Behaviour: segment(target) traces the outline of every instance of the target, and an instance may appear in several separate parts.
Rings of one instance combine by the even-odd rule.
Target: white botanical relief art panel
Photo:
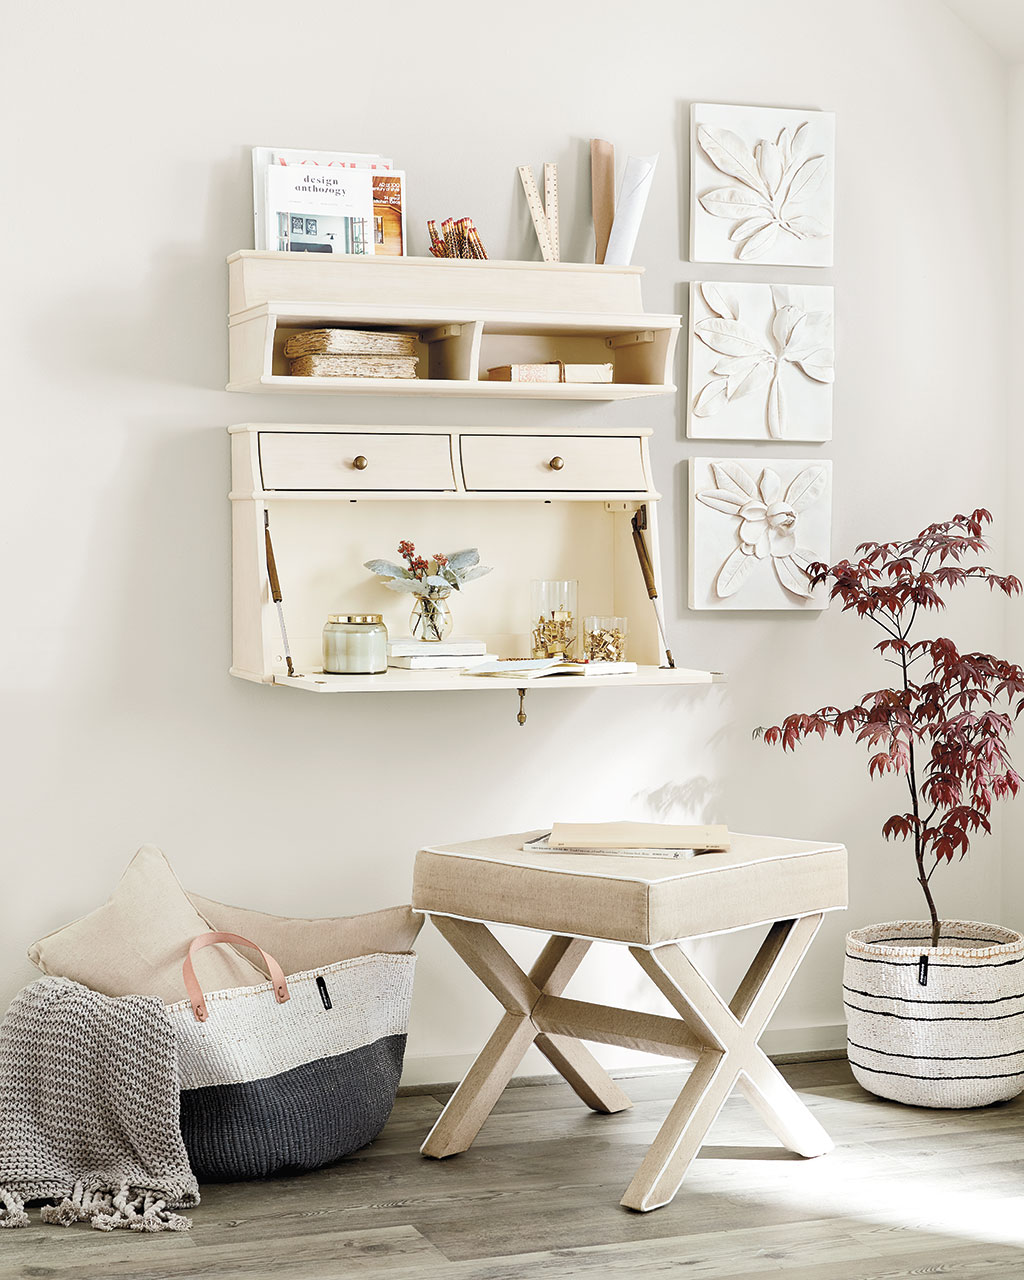
[[[834,376],[833,287],[702,282],[691,284],[689,346],[689,388],[688,437],[707,439],[763,439],[822,441],[832,438],[832,385]]]
[[[784,265],[829,266],[833,263],[834,147],[835,119],[833,113],[769,108],[694,104],[691,110],[691,259],[701,262],[742,262]]]
[[[696,609],[767,610],[821,610],[828,606],[827,587],[811,587],[807,571],[812,562],[829,562],[831,541],[832,464],[828,461],[780,459],[691,458],[689,465],[689,607]]]

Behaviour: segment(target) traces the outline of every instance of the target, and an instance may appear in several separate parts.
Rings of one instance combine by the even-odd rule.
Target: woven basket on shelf
[[[915,1105],[950,1108],[982,1106],[1014,1097],[1024,1089],[1024,934],[990,924],[943,920],[939,947],[930,946],[931,925],[921,921],[878,924],[848,933],[844,975],[844,1001],[847,1013],[849,1060],[856,1080],[877,1096]]]

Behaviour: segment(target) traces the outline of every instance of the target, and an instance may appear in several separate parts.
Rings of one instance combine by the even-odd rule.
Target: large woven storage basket
[[[200,1182],[225,1182],[312,1170],[338,1160],[371,1142],[383,1127],[393,1107],[402,1069],[415,961],[414,954],[373,953],[285,977],[274,959],[262,951],[272,982],[202,994],[191,968],[191,953],[199,946],[221,941],[256,947],[238,935],[212,931],[194,940],[186,965],[191,975],[190,998],[167,1007],[177,1042],[182,1134],[194,1173]]]
[[[973,921],[943,921],[939,947],[930,946],[931,930],[926,921],[878,924],[848,933],[844,978],[844,1001],[847,1013],[849,1061],[859,1084],[878,1096],[920,1106],[955,1108],[982,1106],[1016,1096],[1024,1087],[1024,934]]]

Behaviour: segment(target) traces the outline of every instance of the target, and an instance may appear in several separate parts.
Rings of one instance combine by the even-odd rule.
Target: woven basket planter
[[[982,1106],[1014,1097],[1024,1088],[1024,934],[972,921],[943,921],[939,947],[930,947],[931,929],[925,921],[878,924],[848,933],[844,978],[844,999],[848,1024],[848,1054],[854,1076],[862,1086],[878,1096],[919,1106],[958,1108]]]

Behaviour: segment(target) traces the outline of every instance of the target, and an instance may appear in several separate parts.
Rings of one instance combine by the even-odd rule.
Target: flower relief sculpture
[[[819,550],[800,547],[801,515],[824,497],[829,488],[830,474],[826,464],[814,463],[802,467],[784,490],[777,470],[765,466],[756,482],[743,463],[732,460],[721,460],[710,463],[715,487],[699,490],[695,497],[701,504],[736,520],[737,545],[721,566],[714,581],[715,594],[722,599],[735,595],[759,566],[769,561],[780,584],[791,595],[809,599],[815,595],[808,573],[810,564],[820,559]]]
[[[829,113],[697,104],[693,107],[695,224],[707,218],[720,221],[724,235],[698,236],[696,261],[780,262],[785,264],[826,265],[831,264],[833,116]]]
[[[710,418],[741,397],[756,398],[757,425],[772,438],[826,439],[831,433],[831,395],[824,396],[820,405],[801,392],[800,383],[830,385],[834,379],[833,323],[831,310],[809,310],[803,305],[800,291],[781,286],[739,285],[733,291],[722,285],[707,283],[699,285],[700,294],[712,316],[694,323],[694,337],[719,356],[703,385],[696,392],[692,408],[694,418]],[[803,420],[799,429],[790,430],[791,419],[802,415],[791,413],[792,392],[799,394]],[[760,295],[769,296],[768,319],[763,323],[764,310],[756,305]],[[744,314],[760,310],[762,324],[745,321]],[[831,300],[831,288],[813,288],[807,291]],[[748,433],[740,430],[722,430],[723,437]]]

